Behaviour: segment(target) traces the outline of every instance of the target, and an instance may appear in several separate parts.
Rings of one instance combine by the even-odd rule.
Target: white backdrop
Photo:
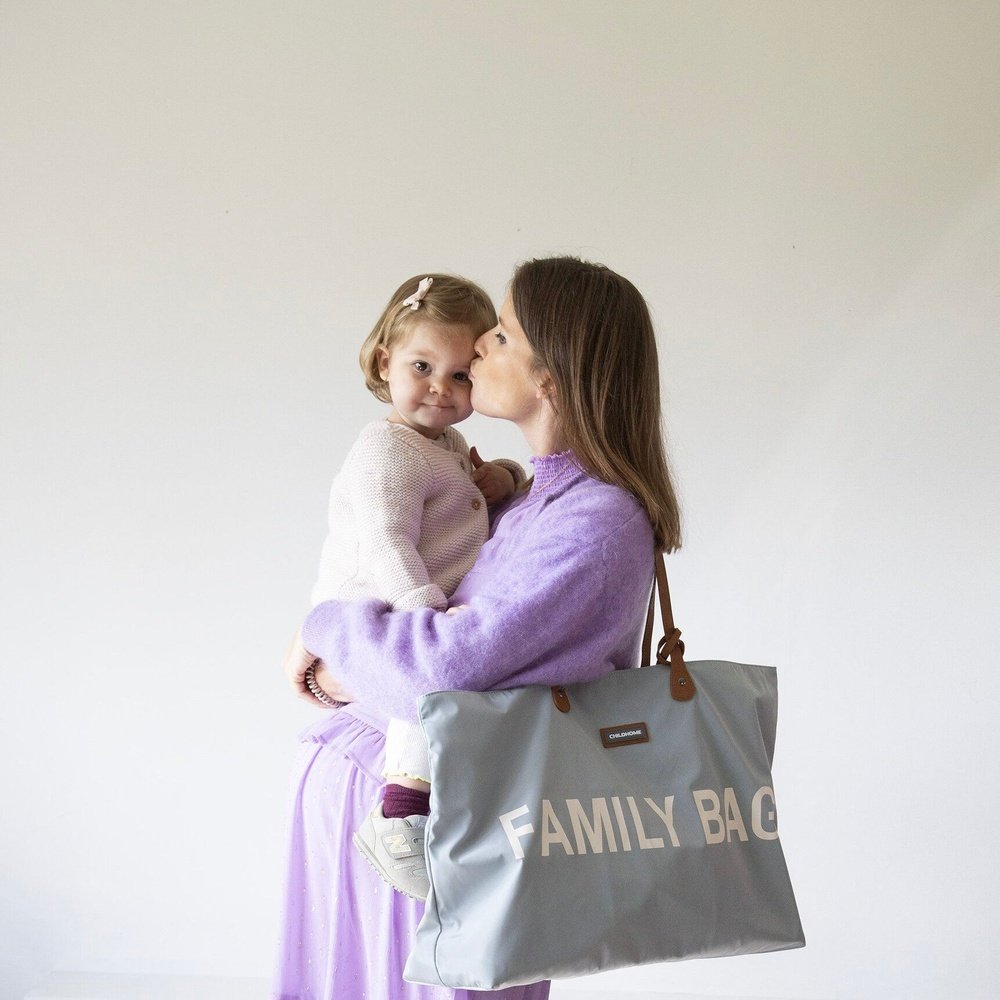
[[[0,5],[0,327],[2,339],[2,648],[1,995],[13,999],[52,969],[268,975],[275,947],[288,773],[296,733],[313,715],[287,695],[278,656],[303,613],[322,540],[327,484],[361,423],[383,411],[366,393],[354,360],[360,341],[398,281],[423,269],[459,270],[500,296],[514,263],[529,256],[572,251],[620,269],[646,293],[658,324],[670,441],[686,510],[687,547],[670,562],[676,610],[691,655],[777,663],[783,695],[775,772],[783,837],[810,945],[798,953],[640,969],[573,984],[578,989],[808,998],[991,998],[999,992],[996,670],[1000,206],[998,3],[377,2],[4,0]],[[475,417],[462,427],[484,454],[528,457],[513,429]]]

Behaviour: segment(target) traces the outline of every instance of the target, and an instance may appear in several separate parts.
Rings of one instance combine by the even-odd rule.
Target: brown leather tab
[[[692,679],[682,658],[677,662],[671,660],[670,677],[671,694],[675,701],[688,701],[694,698],[696,692],[696,688]]]
[[[666,662],[666,657],[669,653],[670,681],[671,694],[674,700],[681,701],[688,701],[694,698],[696,691],[696,687],[684,661],[683,655],[684,645],[680,638],[680,631],[675,629],[671,635],[665,636],[661,641],[658,652],[662,651],[664,659],[657,662]]]
[[[553,686],[551,689],[553,701],[557,709],[561,712],[568,713],[571,707],[568,693],[565,687],[561,686]]]

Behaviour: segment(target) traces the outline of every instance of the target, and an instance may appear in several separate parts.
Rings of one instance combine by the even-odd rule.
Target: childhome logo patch
[[[625,725],[602,728],[600,733],[603,746],[607,748],[649,742],[648,728],[644,722],[638,722]]]

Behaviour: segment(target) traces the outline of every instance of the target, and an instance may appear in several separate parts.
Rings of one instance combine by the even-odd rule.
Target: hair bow
[[[403,300],[402,305],[407,306],[413,311],[418,310],[421,302],[426,295],[433,282],[433,278],[429,276],[422,279],[419,283],[416,292]]]

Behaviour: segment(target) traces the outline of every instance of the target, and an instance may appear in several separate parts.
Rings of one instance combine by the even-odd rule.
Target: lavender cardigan
[[[383,715],[416,720],[416,698],[427,692],[449,689],[484,690],[530,684],[561,684],[595,679],[615,669],[638,666],[641,635],[652,580],[654,547],[651,525],[639,502],[627,492],[589,477],[577,467],[570,452],[532,459],[536,476],[530,491],[514,500],[495,521],[492,534],[473,567],[453,595],[451,604],[468,606],[452,616],[429,609],[391,612],[383,601],[322,602],[309,614],[302,632],[305,647],[327,663],[362,706]]]

